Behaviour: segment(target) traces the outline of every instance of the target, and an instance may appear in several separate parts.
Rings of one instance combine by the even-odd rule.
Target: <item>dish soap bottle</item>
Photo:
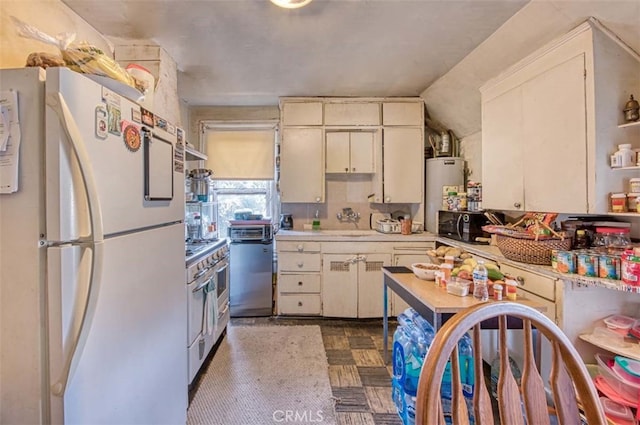
[[[320,229],[319,210],[316,210],[313,221],[312,222],[312,230],[320,230]]]

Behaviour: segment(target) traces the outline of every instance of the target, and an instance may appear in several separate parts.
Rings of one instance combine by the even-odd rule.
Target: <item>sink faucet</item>
[[[347,208],[343,208],[341,213],[337,213],[337,216],[338,220],[342,221],[344,219],[348,221],[355,221],[359,219],[360,218],[360,214],[354,211],[353,211],[351,207],[345,207]]]

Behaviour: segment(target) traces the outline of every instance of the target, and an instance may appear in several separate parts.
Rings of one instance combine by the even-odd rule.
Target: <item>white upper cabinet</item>
[[[627,178],[609,168],[609,157],[619,143],[633,143],[632,135],[626,134],[618,128],[624,104],[630,93],[640,92],[640,58],[594,22],[588,21],[575,29],[564,37],[537,51],[482,87],[482,149],[483,207],[493,209],[602,214],[609,211],[609,192],[624,191]]]
[[[324,155],[323,130],[319,128],[283,128],[282,135],[280,157],[280,178],[279,185],[282,202],[301,203],[317,203],[324,202]]]
[[[374,154],[375,131],[344,131],[336,132],[326,131],[326,173],[375,173]]]
[[[325,103],[324,108],[324,124],[328,126],[371,126],[380,125],[380,104],[377,102],[341,102],[339,103]]]
[[[281,123],[285,126],[319,126],[323,124],[323,102],[287,102],[282,104],[282,116]]]
[[[423,131],[419,128],[391,127],[385,127],[383,131],[383,203],[419,203],[423,201],[424,152]]]
[[[388,126],[400,125],[407,126],[420,126],[424,122],[423,103],[421,102],[384,102],[382,105],[382,113],[383,125]]]

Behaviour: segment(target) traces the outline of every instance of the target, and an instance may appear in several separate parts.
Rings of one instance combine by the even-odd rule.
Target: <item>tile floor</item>
[[[233,318],[230,325],[274,324],[279,325],[319,325],[328,359],[329,376],[333,394],[336,400],[337,425],[402,425],[391,398],[391,366],[384,363],[383,350],[382,320],[366,320],[298,319],[269,317],[271,318]],[[390,320],[389,347],[396,324]]]

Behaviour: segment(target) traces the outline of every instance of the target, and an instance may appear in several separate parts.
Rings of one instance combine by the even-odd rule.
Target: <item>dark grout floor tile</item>
[[[376,348],[374,343],[370,336],[348,336],[349,343],[350,349],[374,349]]]
[[[327,359],[329,365],[354,365],[356,364],[353,356],[351,350],[332,350],[326,349]]]
[[[363,386],[387,387],[391,386],[391,378],[388,369],[385,367],[357,367],[358,371]]]
[[[337,398],[335,406],[336,412],[370,412],[369,404],[363,387],[332,387],[333,397]]]

